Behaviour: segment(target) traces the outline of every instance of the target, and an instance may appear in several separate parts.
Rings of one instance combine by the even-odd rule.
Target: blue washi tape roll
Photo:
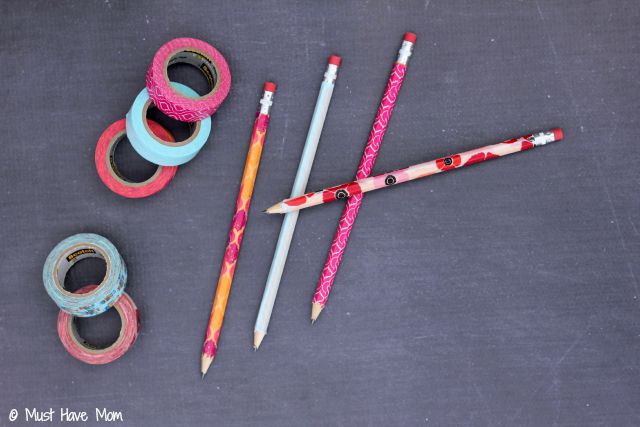
[[[114,305],[123,293],[127,278],[127,270],[124,262],[114,245],[107,239],[97,234],[81,233],[69,237],[58,243],[47,257],[43,270],[43,280],[46,291],[60,309],[75,316],[84,317],[95,316],[104,312]],[[91,257],[103,259],[106,263],[106,271],[105,276],[99,286],[90,292],[82,294],[70,292],[64,289],[64,283],[65,277],[69,270],[76,262]]]
[[[158,137],[149,129],[146,118],[148,109],[155,106],[150,99],[146,87],[137,96],[130,110],[126,115],[126,130],[128,139],[135,150],[144,158],[153,163],[164,166],[175,166],[183,164],[193,159],[207,141],[211,130],[211,118],[209,117],[201,121],[194,122],[190,137],[182,141],[165,141]],[[175,82],[171,82],[172,86],[182,94],[193,97],[198,97],[198,93],[186,86]]]

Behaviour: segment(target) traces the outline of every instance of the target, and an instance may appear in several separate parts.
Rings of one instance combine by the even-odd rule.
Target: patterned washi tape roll
[[[147,110],[155,105],[149,97],[146,87],[139,93],[126,117],[126,130],[128,138],[135,150],[148,161],[163,166],[175,166],[183,164],[193,159],[207,141],[211,128],[211,118],[208,117],[192,125],[192,133],[186,140],[175,142],[165,140],[154,134],[148,127]],[[183,93],[190,95],[198,95],[192,89],[179,83],[170,84]]]
[[[150,196],[164,189],[174,177],[178,168],[177,166],[159,166],[153,175],[144,182],[133,182],[122,175],[115,164],[114,154],[117,146],[126,136],[126,122],[124,118],[108,126],[100,137],[96,147],[95,156],[95,164],[99,177],[108,188],[115,193],[128,198],[141,198]],[[147,119],[149,129],[161,139],[167,141],[174,141],[173,136],[159,124]]]
[[[139,320],[139,314],[136,306],[134,302],[127,293],[123,293],[114,306],[120,317],[121,323],[121,327],[119,335],[116,341],[111,345],[105,348],[97,348],[79,336],[77,329],[73,321],[75,317],[63,311],[59,311],[57,326],[59,336],[62,343],[65,348],[70,355],[79,360],[88,364],[104,364],[109,363],[119,358],[126,353],[129,349],[136,341],[140,325]],[[89,293],[98,287],[95,285],[87,285],[74,293],[80,295]]]
[[[58,243],[47,257],[43,270],[43,280],[46,291],[61,310],[78,317],[88,317],[95,316],[104,312],[114,305],[123,293],[127,277],[127,271],[126,266],[114,245],[107,239],[96,234],[86,233],[81,233],[69,237]],[[75,294],[64,289],[64,282],[66,274],[75,263],[83,259],[91,257],[102,258],[106,263],[106,271],[105,276],[101,283],[90,292],[83,294]]]
[[[187,122],[194,122],[210,116],[217,110],[228,94],[231,82],[231,77],[227,63],[221,53],[208,43],[192,38],[180,38],[169,41],[159,48],[154,57],[146,76],[146,84],[151,98],[158,108],[167,115],[177,120]],[[200,97],[197,93],[184,95],[171,87],[168,75],[167,68],[176,63],[186,63],[194,66],[201,70],[207,79],[210,90],[206,95]]]

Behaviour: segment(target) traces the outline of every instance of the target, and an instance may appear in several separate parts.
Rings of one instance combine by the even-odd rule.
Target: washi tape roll
[[[227,62],[219,51],[209,44],[203,41],[191,38],[180,38],[169,41],[159,48],[154,57],[146,76],[146,84],[151,98],[158,108],[167,115],[180,121],[193,122],[210,116],[216,111],[227,96],[230,88],[231,78]],[[194,66],[201,70],[207,79],[210,91],[203,96],[180,93],[171,86],[166,68],[176,63],[186,63]]]
[[[138,310],[134,302],[127,293],[123,293],[114,306],[121,319],[121,328],[117,340],[111,345],[105,348],[98,348],[89,343],[79,335],[76,326],[73,321],[75,317],[63,311],[59,311],[57,326],[59,337],[64,347],[70,355],[79,360],[88,364],[107,364],[119,358],[127,352],[137,339],[140,324]],[[83,295],[91,292],[96,289],[97,285],[88,285],[74,292],[78,295]]]
[[[178,168],[174,166],[159,166],[153,175],[143,182],[133,182],[122,175],[115,162],[114,155],[116,147],[126,136],[126,119],[121,119],[108,127],[100,137],[95,150],[95,163],[98,174],[104,184],[115,193],[128,198],[141,198],[150,196],[164,189],[174,177]],[[174,141],[173,137],[167,130],[157,123],[147,119],[149,130],[164,141]]]
[[[147,114],[148,109],[154,106],[146,88],[139,93],[126,117],[126,130],[128,138],[135,150],[148,161],[163,166],[175,166],[183,164],[193,159],[207,141],[211,128],[211,118],[208,117],[191,125],[192,129],[191,135],[186,140],[175,142],[166,140],[153,133],[148,125]],[[190,95],[198,95],[192,89],[179,83],[172,82],[171,85],[183,93]]]
[[[47,257],[43,270],[43,280],[46,291],[61,310],[78,317],[89,317],[98,315],[112,307],[124,292],[127,276],[126,266],[114,245],[107,239],[96,234],[83,233],[71,236],[58,243]],[[103,259],[106,263],[106,271],[104,279],[96,288],[89,292],[82,294],[73,293],[64,289],[65,276],[71,267],[80,260],[91,257]]]

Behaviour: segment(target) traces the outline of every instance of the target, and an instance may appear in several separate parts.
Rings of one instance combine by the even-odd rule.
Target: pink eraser
[[[404,40],[413,43],[415,43],[417,39],[417,35],[416,34],[411,32],[407,32],[404,36]]]
[[[341,57],[336,55],[331,55],[328,60],[329,64],[333,64],[334,65],[339,66],[341,62]]]
[[[556,141],[561,141],[563,138],[563,130],[560,128],[556,128],[551,132],[553,132],[555,140]]]
[[[271,82],[266,82],[264,85],[264,91],[275,92],[277,87],[275,83]]]

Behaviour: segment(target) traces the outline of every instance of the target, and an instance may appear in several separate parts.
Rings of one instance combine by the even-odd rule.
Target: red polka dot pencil
[[[361,161],[356,174],[356,179],[362,179],[369,176],[373,167],[389,121],[395,105],[398,94],[404,80],[406,70],[417,36],[412,33],[406,33],[393,68],[364,151]],[[313,298],[311,320],[315,322],[326,303],[348,241],[350,233],[355,222],[362,200],[362,194],[349,198],[341,216],[330,250]]]
[[[260,111],[255,121],[239,192],[236,203],[236,207],[223,260],[219,278],[201,355],[201,371],[203,379],[207,372],[217,352],[219,335],[222,327],[228,299],[248,216],[254,186],[258,171],[264,142],[269,121],[269,113],[276,87],[275,83],[267,82],[264,86],[264,90],[260,105]]]
[[[563,134],[562,129],[554,129],[549,131],[528,135],[441,158],[394,171],[332,187],[316,192],[312,192],[298,197],[287,199],[268,208],[266,213],[287,213],[372,191],[388,187],[481,162],[531,149],[535,147],[562,140]]]

